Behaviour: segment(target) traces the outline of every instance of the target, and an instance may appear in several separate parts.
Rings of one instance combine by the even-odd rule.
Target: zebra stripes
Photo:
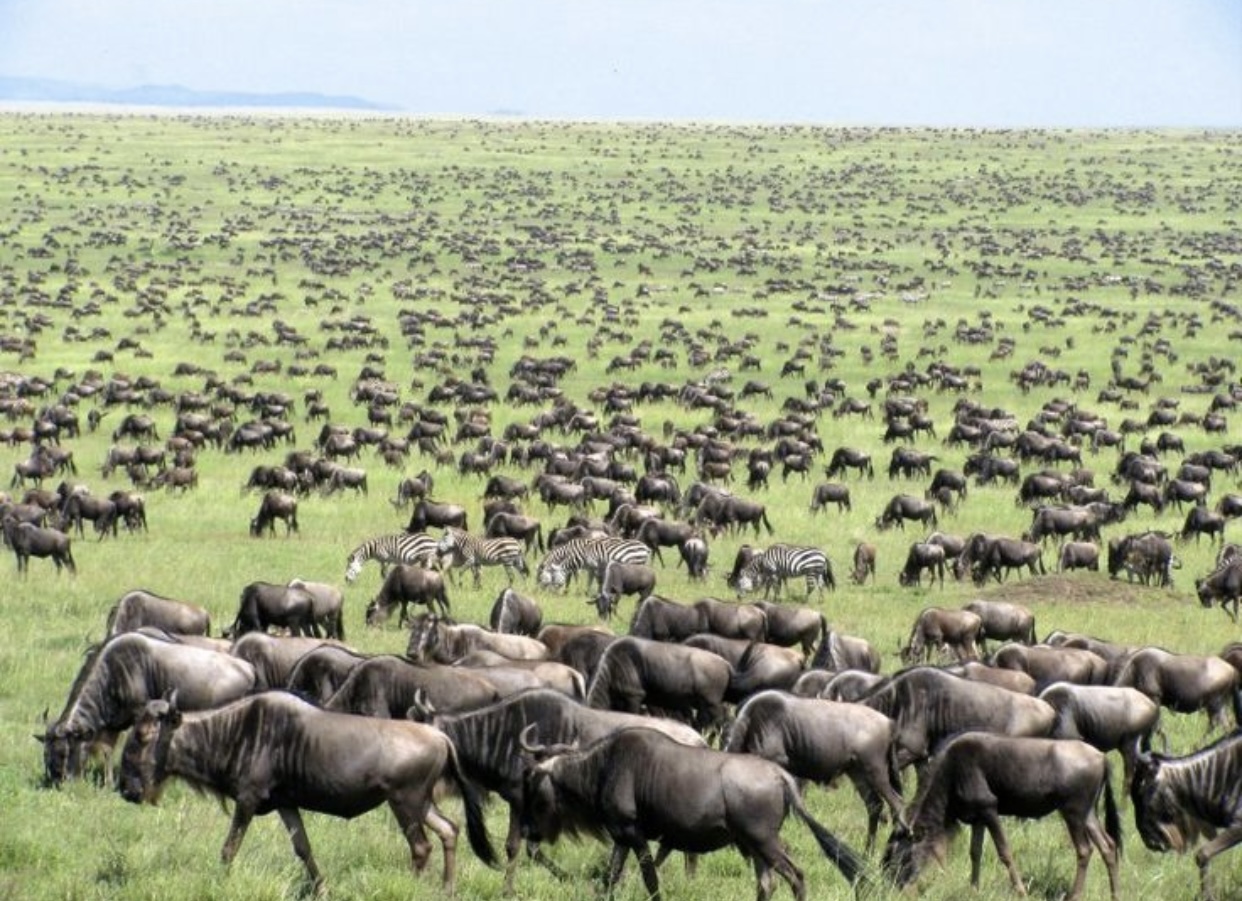
[[[580,570],[586,570],[588,574],[588,590],[591,578],[598,579],[604,567],[611,562],[649,564],[652,551],[647,545],[637,540],[612,537],[574,539],[549,551],[539,565],[537,572],[539,584],[557,588],[565,588],[572,577]]]
[[[511,583],[514,569],[526,576],[529,571],[523,554],[524,545],[517,540],[509,537],[484,538],[454,527],[446,527],[444,534],[436,544],[436,548],[441,557],[452,556],[451,565],[469,567],[473,571],[476,588],[481,584],[480,570],[482,566],[503,566]]]
[[[805,579],[808,598],[817,587],[821,597],[825,587],[835,589],[835,580],[829,560],[822,550],[812,547],[781,544],[775,544],[755,556],[738,574],[735,584],[739,596],[763,587],[765,600],[775,588],[777,596],[781,592],[787,579],[801,577]]]
[[[367,540],[353,550],[348,556],[345,581],[350,584],[356,579],[366,561],[374,559],[381,564],[381,572],[385,572],[389,564],[417,564],[428,566],[437,561],[437,541],[423,532],[407,533],[402,532],[377,536]]]

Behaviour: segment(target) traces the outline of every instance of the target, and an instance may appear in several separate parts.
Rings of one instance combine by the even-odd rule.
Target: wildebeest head
[[[523,779],[523,793],[521,829],[523,837],[532,842],[555,842],[562,834],[577,835],[600,835],[600,827],[591,819],[589,806],[575,803],[561,792],[554,774],[561,756],[577,751],[577,744],[538,745],[534,741],[535,724],[529,724],[519,736],[519,746],[522,756],[528,763]]]
[[[916,880],[929,861],[935,860],[939,865],[944,866],[950,830],[935,838],[919,835],[910,827],[898,825],[893,830],[886,844],[882,859],[882,872],[899,888],[905,888]]]
[[[84,751],[94,735],[87,730],[79,727],[71,727],[58,723],[48,725],[43,734],[35,734],[34,738],[43,744],[44,760],[44,785],[48,787],[58,787],[64,782],[81,772]]]
[[[1162,775],[1162,762],[1157,754],[1140,753],[1136,759],[1131,791],[1137,829],[1146,847],[1155,852],[1175,851],[1181,853],[1193,844],[1199,831],[1195,824],[1165,787]]]
[[[126,800],[135,803],[157,804],[166,778],[167,759],[173,735],[181,723],[181,713],[177,707],[175,691],[165,698],[148,702],[138,717],[123,750],[121,768],[117,789]]]

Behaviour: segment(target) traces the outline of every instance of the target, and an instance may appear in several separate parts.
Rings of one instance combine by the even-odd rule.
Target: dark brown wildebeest
[[[543,553],[545,549],[541,522],[536,518],[512,512],[499,511],[486,520],[485,537],[489,538],[500,537],[508,537],[522,541],[528,553],[533,548],[539,553]]]
[[[614,842],[605,887],[611,893],[631,852],[638,858],[646,893],[659,898],[658,862],[674,849],[698,854],[733,845],[752,861],[757,877],[759,901],[768,901],[774,888],[771,874],[774,869],[790,886],[797,901],[806,898],[805,880],[780,841],[779,831],[790,809],[810,828],[822,850],[852,885],[861,875],[865,863],[810,815],[800,798],[794,779],[776,764],[762,758],[682,745],[666,735],[647,729],[625,729],[581,749],[534,747],[524,735],[523,748],[537,760],[526,777],[523,795],[523,833],[528,839],[547,843],[565,834],[607,835]],[[659,858],[653,858],[649,845],[652,839],[660,841]]]
[[[1001,583],[1011,570],[1027,568],[1031,575],[1046,574],[1040,546],[1032,542],[1007,537],[974,533],[967,538],[965,548],[955,561],[954,574],[959,578],[969,572],[975,584],[982,585],[990,577]]]
[[[1210,543],[1223,542],[1227,520],[1224,515],[1201,506],[1194,506],[1187,514],[1180,537],[1182,541],[1187,541],[1193,535],[1197,546],[1202,535],[1208,535]]]
[[[1099,572],[1099,548],[1094,542],[1070,541],[1063,544],[1058,555],[1058,572],[1067,572],[1077,569],[1084,569]]]
[[[545,742],[563,746],[573,743],[584,745],[626,728],[646,728],[658,730],[687,746],[703,747],[703,738],[689,726],[670,720],[589,708],[558,692],[546,689],[531,689],[507,697],[485,707],[465,712],[449,713],[437,711],[424,702],[416,702],[411,709],[411,717],[440,729],[454,741],[467,776],[486,790],[497,792],[509,806],[509,830],[505,845],[507,863],[505,879],[506,892],[510,892],[517,864],[521,837],[522,785],[529,762],[520,752],[519,737],[534,723]],[[533,859],[559,874],[560,870],[533,842],[529,852]]]
[[[224,638],[236,638],[252,631],[265,631],[270,626],[289,629],[292,635],[314,637],[316,630],[314,624],[314,602],[308,592],[287,585],[258,581],[248,584],[242,591],[238,612],[232,625],[224,630]]]
[[[368,605],[365,612],[365,621],[368,626],[378,626],[387,620],[395,606],[400,605],[399,625],[405,625],[408,619],[408,607],[411,603],[424,605],[431,611],[446,616],[450,615],[451,607],[443,577],[440,573],[420,566],[398,563],[386,576],[378,594]]]
[[[865,475],[869,478],[874,478],[874,468],[870,454],[859,449],[848,447],[840,447],[833,451],[829,464],[825,468],[826,478],[832,479],[849,468],[856,469],[860,477]]]
[[[788,646],[800,645],[804,655],[809,657],[817,642],[823,640],[828,633],[827,619],[822,612],[810,608],[760,601],[753,605],[765,614],[763,640],[777,645]]]
[[[752,753],[774,762],[799,779],[810,780],[826,786],[842,775],[850,777],[868,812],[868,833],[866,853],[871,853],[885,804],[896,823],[902,823],[904,815],[900,775],[896,768],[892,721],[885,716],[860,705],[818,699],[800,698],[777,691],[764,691],[751,696],[738,711],[722,750],[732,753]]]
[[[430,527],[446,528],[450,526],[466,530],[468,517],[465,508],[455,504],[447,504],[425,499],[418,500],[414,507],[406,531],[412,533],[425,531]]]
[[[187,707],[201,709],[226,703],[252,690],[255,683],[255,670],[248,662],[214,651],[156,638],[140,632],[125,632],[89,649],[58,719],[36,738],[44,744],[45,778],[51,786],[81,775],[88,751],[103,757],[105,781],[111,782],[111,751],[119,733],[132,725],[134,716],[144,703],[170,690],[180,691]]]
[[[284,521],[286,528],[286,537],[299,530],[297,518],[298,501],[296,497],[282,491],[271,490],[264,494],[258,513],[249,523],[251,537],[260,537],[265,529],[271,537],[276,534],[275,523],[277,519]]]
[[[1011,643],[1001,647],[992,656],[989,662],[994,667],[1024,672],[1034,678],[1038,692],[1057,681],[1080,685],[1100,685],[1106,681],[1109,669],[1108,660],[1087,649]]]
[[[876,548],[873,544],[866,542],[860,542],[855,546],[851,576],[852,580],[859,585],[864,585],[869,574],[874,583],[876,576]]]
[[[443,887],[451,893],[454,885],[457,827],[433,806],[433,791],[442,778],[451,780],[464,799],[470,845],[484,863],[495,864],[477,788],[464,777],[452,742],[442,732],[419,723],[365,718],[326,712],[286,692],[264,692],[213,711],[182,715],[175,696],[146,704],[124,749],[119,791],[129,802],[156,802],[167,777],[179,777],[195,787],[234,800],[232,822],[220,856],[226,865],[232,863],[253,817],[277,811],[317,892],[323,890],[323,879],[313,857],[300,812],[305,809],[350,819],[387,802],[408,842],[414,871],[424,869],[431,851],[423,827],[428,825],[439,837],[444,853]]]
[[[930,606],[919,613],[907,643],[899,652],[900,659],[907,665],[922,662],[930,662],[934,654],[951,652],[959,662],[978,659],[977,645],[982,629],[982,620],[980,616],[967,610],[957,610]]]
[[[497,595],[488,618],[490,627],[494,632],[532,636],[539,634],[542,623],[542,612],[535,600],[518,593],[510,587],[506,587]]]
[[[635,595],[639,605],[652,596],[657,580],[656,572],[650,565],[643,563],[624,563],[608,560],[602,567],[599,576],[600,589],[593,601],[600,619],[609,619],[617,609],[622,596]]]
[[[1196,581],[1196,592],[1202,606],[1206,609],[1210,609],[1214,602],[1219,602],[1223,610],[1229,614],[1234,622],[1238,622],[1238,613],[1239,601],[1242,597],[1242,558],[1234,556],[1228,559],[1207,576]]]
[[[325,638],[344,642],[343,607],[344,595],[340,589],[332,584],[295,578],[286,583],[289,588],[306,592],[312,599],[312,636],[319,637],[321,628]]]
[[[1074,685],[1064,681],[1047,686],[1038,696],[1052,705],[1057,710],[1057,719],[1050,737],[1082,740],[1102,751],[1118,750],[1122,756],[1125,772],[1124,785],[1128,788],[1131,783],[1138,751],[1150,751],[1150,737],[1159,725],[1160,707],[1136,689],[1103,685]]]
[[[324,704],[324,709],[376,718],[404,719],[410,707],[421,697],[425,697],[436,709],[448,712],[479,708],[498,701],[501,694],[496,685],[477,672],[467,667],[455,667],[432,663],[415,663],[405,658],[391,655],[378,655],[361,660],[350,669],[346,678]]]
[[[980,616],[983,624],[979,639],[981,649],[986,653],[988,639],[1004,642],[1011,641],[1032,644],[1036,643],[1035,617],[1032,611],[1025,606],[1010,602],[981,600],[968,602],[963,608]]]
[[[1242,842],[1242,805],[1237,788],[1242,782],[1242,733],[1235,732],[1202,749],[1180,758],[1154,754],[1139,754],[1131,790],[1137,828],[1147,848],[1157,852],[1175,851],[1182,854],[1192,848],[1201,835],[1210,839],[1195,852],[1195,861],[1199,870],[1200,897],[1208,901],[1215,897],[1209,882],[1209,866],[1215,857]]]
[[[762,640],[766,629],[766,617],[764,611],[753,605],[731,603],[712,598],[704,598],[689,604],[681,603],[654,596],[642,599],[637,605],[629,627],[629,634],[649,640],[679,642],[699,633],[709,633],[724,637],[755,641]]]
[[[28,574],[30,557],[51,558],[59,575],[63,567],[72,575],[76,574],[76,566],[71,549],[71,538],[59,530],[37,526],[30,522],[20,521],[11,516],[5,516],[2,524],[4,539],[14,552],[19,576]]]
[[[705,539],[697,535],[686,540],[679,548],[680,562],[685,561],[688,577],[693,580],[706,579],[708,570],[710,551],[709,546]]]
[[[902,494],[893,497],[875,521],[876,528],[882,530],[895,526],[904,530],[904,521],[909,520],[920,522],[927,528],[936,526],[938,521],[934,504],[912,495]]]
[[[1116,901],[1119,889],[1118,860],[1122,841],[1121,826],[1109,779],[1109,767],[1104,753],[1081,741],[974,733],[955,737],[938,751],[918,795],[907,811],[909,828],[896,827],[884,852],[884,867],[900,888],[909,885],[930,860],[944,860],[953,827],[962,822],[971,824],[971,885],[978,889],[985,829],[990,835],[1016,892],[1026,893],[1001,823],[1001,817],[1041,818],[1057,811],[1064,818],[1077,859],[1076,875],[1067,899],[1071,901],[1082,897],[1092,845],[1100,853],[1109,874],[1111,897]],[[1104,799],[1104,823],[1102,827],[1095,811],[1102,794]]]
[[[187,634],[208,635],[210,631],[210,619],[208,611],[199,605],[160,596],[141,588],[125,592],[108,613],[105,629],[107,637],[130,631],[135,631],[145,626],[152,626],[173,634]]]
[[[922,573],[926,570],[929,574],[929,584],[934,584],[938,580],[943,588],[946,554],[942,545],[916,541],[909,549],[905,564],[898,577],[899,585],[920,587]]]
[[[751,640],[732,638],[704,632],[689,637],[683,642],[685,646],[709,651],[723,657],[734,670],[725,699],[732,704],[739,704],[755,693],[766,690],[789,691],[803,672],[804,656],[794,649]]]
[[[810,504],[810,511],[813,515],[830,503],[836,504],[839,510],[848,511],[852,509],[849,487],[839,482],[826,482],[816,486],[813,492]]]
[[[456,623],[434,614],[421,613],[411,618],[411,630],[406,654],[409,659],[417,662],[432,661],[444,664],[452,664],[478,651],[487,650],[513,660],[543,660],[548,658],[547,647],[537,639],[522,635],[493,632],[475,624]]]
[[[1162,706],[1175,711],[1189,713],[1202,709],[1209,717],[1209,729],[1224,728],[1227,705],[1232,703],[1236,725],[1242,722],[1242,680],[1238,671],[1220,657],[1173,653],[1157,647],[1146,647],[1136,651],[1125,660],[1114,677],[1113,685],[1134,687]]]
[[[1110,539],[1108,545],[1107,566],[1110,577],[1114,579],[1124,570],[1129,582],[1137,577],[1142,584],[1156,584],[1161,587],[1172,588],[1172,570],[1180,565],[1173,553],[1173,546],[1167,534],[1155,530]]]

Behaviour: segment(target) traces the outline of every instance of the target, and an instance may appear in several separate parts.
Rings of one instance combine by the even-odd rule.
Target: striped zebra
[[[775,544],[754,556],[739,572],[736,578],[735,587],[739,596],[763,587],[765,600],[775,590],[778,597],[787,579],[801,576],[805,579],[808,600],[813,590],[817,589],[822,596],[825,587],[835,589],[836,583],[830,562],[824,552],[818,548],[783,544]]]
[[[481,566],[503,566],[511,583],[514,568],[525,576],[530,573],[524,556],[524,544],[516,539],[507,537],[486,538],[474,535],[455,527],[446,527],[443,535],[436,544],[436,550],[442,558],[447,556],[451,558],[450,566],[461,566],[473,569],[475,587],[481,586]]]
[[[402,532],[377,536],[367,540],[353,550],[348,556],[345,581],[350,584],[356,579],[366,561],[374,559],[381,564],[381,574],[386,573],[389,564],[414,564],[430,566],[437,561],[437,543],[435,539],[423,532],[408,533]]]
[[[587,570],[588,592],[593,580],[599,580],[602,571],[609,562],[649,564],[652,551],[647,545],[638,540],[613,537],[597,537],[572,540],[549,551],[539,565],[537,572],[538,581],[540,585],[563,589],[579,570]]]

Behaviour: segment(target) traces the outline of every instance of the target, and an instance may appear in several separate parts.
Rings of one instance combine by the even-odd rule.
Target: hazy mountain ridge
[[[262,107],[392,110],[396,107],[349,95],[328,95],[310,92],[253,93],[229,91],[202,91],[178,85],[143,85],[125,88],[112,88],[46,79],[0,76],[0,100],[34,102],[93,103],[138,106],[201,107]]]

